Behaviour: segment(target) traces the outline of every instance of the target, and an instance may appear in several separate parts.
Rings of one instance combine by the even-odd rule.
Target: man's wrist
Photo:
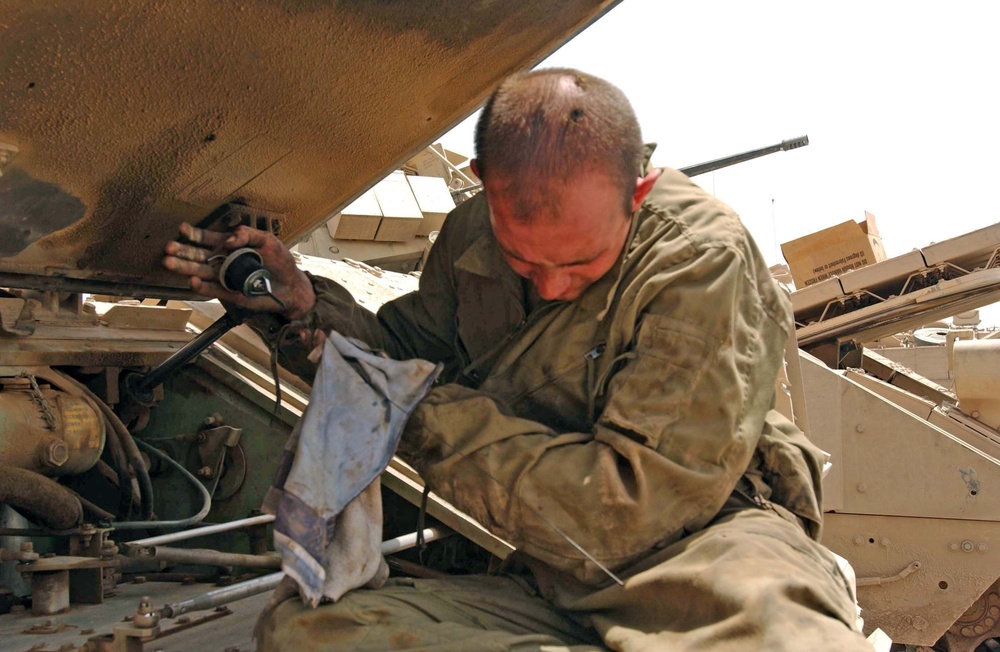
[[[316,294],[310,278],[303,272],[299,269],[298,278],[298,282],[292,290],[292,296],[291,305],[282,313],[286,318],[292,321],[297,320],[302,318],[312,310],[316,302]]]

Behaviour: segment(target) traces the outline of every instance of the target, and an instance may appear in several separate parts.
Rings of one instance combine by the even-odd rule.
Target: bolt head
[[[857,491],[860,493],[865,493],[867,490],[867,485],[864,483],[859,483],[857,486]]]
[[[857,424],[855,428],[856,432],[861,433],[865,433],[866,429],[865,425],[861,424]]]
[[[864,543],[864,539],[862,536],[858,535],[853,538],[853,543],[860,546]]]
[[[949,546],[951,550],[956,551],[959,549],[959,545],[960,544],[952,542]]]
[[[212,477],[214,471],[208,466],[204,466],[196,472],[199,477],[208,478]]]
[[[39,453],[42,463],[46,466],[59,468],[64,465],[69,459],[69,451],[65,442],[57,438],[53,437],[40,445]]]
[[[969,540],[964,540],[961,545],[963,551],[968,552],[973,551],[975,547],[973,542]]]
[[[891,540],[886,537],[882,537],[880,540],[880,545],[884,547],[888,547],[889,546],[891,542],[889,541]]]
[[[980,543],[978,546],[978,550],[981,552],[987,552],[989,548],[987,544],[985,543]]]

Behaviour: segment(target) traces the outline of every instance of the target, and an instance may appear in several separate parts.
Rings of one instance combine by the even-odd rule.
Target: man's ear
[[[482,178],[479,172],[477,159],[473,158],[470,161],[470,166],[471,170],[476,177],[482,180]]]
[[[638,178],[632,200],[632,212],[636,211],[651,191],[662,171],[660,168],[653,168],[643,177]]]

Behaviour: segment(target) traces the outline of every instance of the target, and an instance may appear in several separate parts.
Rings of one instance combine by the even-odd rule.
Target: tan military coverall
[[[680,173],[666,169],[637,213],[620,263],[576,300],[543,303],[531,310],[523,281],[507,266],[493,236],[483,194],[453,211],[431,252],[418,292],[393,300],[374,315],[357,306],[342,287],[318,278],[314,324],[363,340],[397,358],[419,357],[446,363],[445,383],[435,387],[408,422],[399,453],[416,467],[432,489],[518,548],[538,583],[537,591],[512,578],[476,576],[443,580],[393,580],[380,590],[360,590],[311,612],[294,599],[280,606],[264,626],[261,650],[369,650],[392,649],[479,650],[595,649],[638,650],[871,650],[853,626],[856,614],[844,579],[832,555],[817,543],[822,518],[817,493],[821,455],[773,406],[774,384],[791,324],[789,303],[771,280],[766,265],[735,214]],[[293,343],[281,348],[285,364],[305,375],[303,348]],[[621,587],[568,541],[568,537],[625,581]]]

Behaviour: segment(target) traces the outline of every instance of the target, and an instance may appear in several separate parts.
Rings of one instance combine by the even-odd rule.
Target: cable
[[[196,514],[184,519],[168,521],[131,521],[115,523],[114,530],[183,528],[201,522],[211,509],[212,501],[210,493],[202,483],[182,465],[172,458],[151,445],[141,440],[135,440],[136,444],[148,453],[154,455],[164,462],[172,466],[191,482],[193,486],[197,489],[203,500],[202,508]]]

